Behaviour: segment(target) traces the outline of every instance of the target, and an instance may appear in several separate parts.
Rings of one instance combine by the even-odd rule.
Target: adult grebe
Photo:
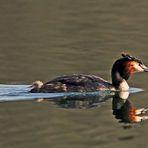
[[[113,65],[111,74],[112,78],[112,83],[108,82],[105,80],[97,76],[91,75],[80,74],[66,75],[58,77],[52,80],[45,83],[44,83],[40,81],[35,81],[32,86],[32,88],[30,92],[34,93],[38,93],[43,92],[41,93],[58,92],[86,92],[91,91],[106,90],[110,90],[127,91],[129,88],[127,81],[130,76],[131,75],[136,72],[148,72],[148,67],[145,66],[140,59],[134,57],[128,54],[124,53],[122,53],[122,58],[117,59]]]

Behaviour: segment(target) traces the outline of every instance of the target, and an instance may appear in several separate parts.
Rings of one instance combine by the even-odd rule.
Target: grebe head
[[[124,53],[122,53],[122,58],[118,59],[113,65],[112,70],[112,83],[115,87],[116,89],[123,90],[128,90],[129,88],[129,87],[126,81],[131,75],[137,72],[148,72],[148,67],[145,66],[141,60],[128,54]]]
[[[43,82],[38,80],[38,81],[33,82],[31,86],[33,89],[39,89],[43,86]]]

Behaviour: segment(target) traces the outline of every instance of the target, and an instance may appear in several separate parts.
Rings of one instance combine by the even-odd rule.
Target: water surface
[[[0,78],[1,84],[15,84],[28,85],[37,80],[41,80],[46,81],[61,74],[82,73],[99,75],[105,79],[110,80],[110,72],[111,66],[114,60],[119,57],[122,51],[126,51],[139,57],[148,65],[148,56],[147,52],[148,44],[148,16],[148,2],[145,0],[138,1],[118,0],[119,1],[111,0],[110,1],[96,0],[91,1],[87,0],[74,1],[72,0],[56,0],[52,1],[46,0],[42,1],[36,0],[32,0],[28,1],[24,0],[19,1],[15,0],[11,1],[0,1],[0,64]],[[0,147],[11,148],[22,147],[20,148],[32,147],[41,148],[39,147],[71,148],[75,147],[79,148],[114,147],[140,147],[147,148],[148,125],[147,121],[137,124],[125,129],[122,124],[118,123],[112,114],[112,99],[109,99],[100,106],[89,109],[63,108],[59,106],[54,102],[46,101],[39,103],[35,101],[24,101],[6,102],[0,103]],[[148,103],[147,96],[147,79],[148,75],[145,72],[132,77],[129,82],[131,87],[143,88],[144,92],[129,95],[129,100],[138,108],[147,107]]]

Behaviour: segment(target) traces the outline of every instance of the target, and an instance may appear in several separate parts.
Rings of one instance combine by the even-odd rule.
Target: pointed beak
[[[141,64],[141,68],[145,71],[143,72],[148,72],[148,67],[143,64],[142,66]]]

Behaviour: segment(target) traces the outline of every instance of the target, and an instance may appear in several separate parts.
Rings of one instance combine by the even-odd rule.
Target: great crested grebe
[[[36,81],[32,84],[32,88],[30,91],[30,92],[35,93],[41,93],[60,92],[86,92],[91,91],[108,90],[127,91],[129,88],[127,81],[130,76],[131,75],[136,72],[148,72],[148,67],[145,66],[140,59],[137,58],[125,53],[122,53],[122,58],[117,59],[113,65],[111,73],[112,79],[112,83],[109,82],[97,76],[91,75],[80,74],[66,75],[58,77],[45,83],[44,83],[40,81]]]

